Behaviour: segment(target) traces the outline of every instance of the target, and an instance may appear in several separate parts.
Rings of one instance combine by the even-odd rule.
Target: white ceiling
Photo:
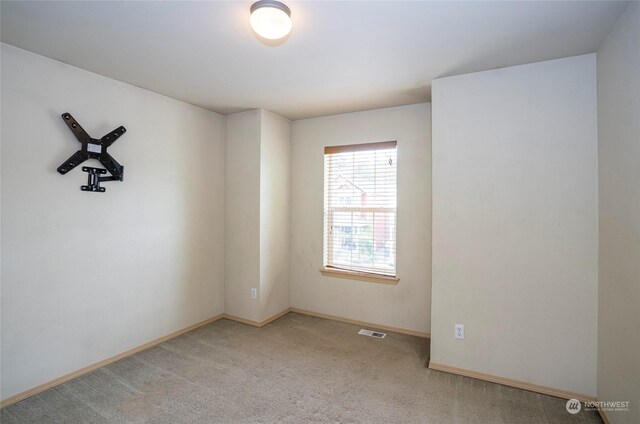
[[[225,114],[255,108],[263,108],[292,119],[296,119],[429,101],[431,79],[452,75],[594,52],[629,3],[608,1],[518,2],[284,1],[291,7],[294,29],[287,41],[273,47],[263,44],[248,26],[250,0],[209,2],[59,2],[1,1],[1,40],[5,42],[91,71]]]

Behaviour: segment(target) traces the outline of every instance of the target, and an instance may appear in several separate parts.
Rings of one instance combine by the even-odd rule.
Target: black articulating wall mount
[[[75,153],[61,165],[56,170],[63,175],[88,159],[96,159],[107,169],[87,167],[82,167],[82,171],[88,173],[88,180],[87,185],[80,186],[83,191],[104,192],[105,188],[100,186],[100,182],[111,181],[122,181],[123,177],[124,167],[117,162],[107,151],[108,147],[112,144],[126,132],[125,127],[121,126],[112,131],[100,139],[92,139],[69,113],[64,113],[61,116],[75,136],[81,144],[81,149]],[[112,175],[108,177],[100,177],[99,175],[106,174],[107,170]]]

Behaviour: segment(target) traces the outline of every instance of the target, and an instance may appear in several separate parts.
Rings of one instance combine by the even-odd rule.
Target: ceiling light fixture
[[[284,4],[275,0],[260,0],[252,5],[250,9],[251,14],[250,19],[250,25],[257,34],[266,39],[275,40],[282,38],[289,34],[292,28],[292,22],[290,17],[291,13],[289,8]]]

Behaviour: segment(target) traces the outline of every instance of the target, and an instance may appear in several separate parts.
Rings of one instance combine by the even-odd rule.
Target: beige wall
[[[225,116],[225,232],[225,313],[256,321],[260,321],[260,309],[259,292],[257,299],[252,299],[250,295],[252,287],[259,291],[260,283],[260,110],[254,110]]]
[[[640,3],[632,3],[597,52],[598,95],[599,173],[599,257],[598,354],[598,398],[603,401],[630,401],[630,412],[606,411],[607,415],[613,424],[640,423]]]
[[[336,316],[428,333],[430,329],[430,275],[431,213],[430,104],[414,105],[294,121],[292,137],[291,206],[291,302],[293,307]],[[322,266],[323,231],[323,156],[324,146],[398,140],[398,171],[397,272],[401,282],[396,286],[322,276],[319,271]]]
[[[289,270],[289,176],[291,122],[286,119],[265,110],[254,110],[225,116],[225,313],[255,321],[262,321],[290,307]],[[251,288],[257,289],[257,299],[251,299]]]
[[[1,45],[1,207],[1,334],[1,398],[8,397],[216,315],[223,312],[223,121],[219,114],[118,82],[5,44]],[[61,118],[62,112],[70,112],[91,136],[98,138],[123,124],[128,132],[109,149],[125,169],[123,182],[105,182],[106,193],[85,193],[79,189],[88,179],[79,166],[62,177],[55,169],[80,146]],[[101,166],[97,161],[86,161],[87,166]]]
[[[291,141],[291,121],[261,109],[260,162],[260,289],[261,321],[268,318],[290,307],[290,248],[290,163]]]
[[[434,80],[433,85],[433,266],[431,362],[592,396],[596,394],[597,259],[597,147],[595,54]],[[465,324],[465,340],[454,339],[454,324]]]

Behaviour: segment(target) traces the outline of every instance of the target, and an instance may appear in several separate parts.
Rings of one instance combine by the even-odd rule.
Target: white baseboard
[[[288,308],[266,319],[261,321],[257,321],[244,318],[225,313],[223,314],[222,318],[238,322],[260,328],[278,319],[287,314],[291,311],[291,308]]]
[[[576,399],[585,402],[592,402],[596,400],[595,397],[578,393],[562,390],[511,379],[478,372],[437,363],[430,361],[428,367],[431,369],[478,379],[494,383],[500,384],[539,393],[566,399]]]
[[[57,378],[0,401],[0,409],[25,399],[81,376],[102,367],[134,354],[142,351],[183,334],[223,318],[224,314],[219,315],[189,326],[126,351],[93,364]]]
[[[289,311],[297,313],[331,320],[341,322],[363,326],[371,328],[389,331],[404,334],[425,338],[431,338],[429,333],[390,326],[374,323],[356,320],[337,316],[320,313],[292,307]]]

